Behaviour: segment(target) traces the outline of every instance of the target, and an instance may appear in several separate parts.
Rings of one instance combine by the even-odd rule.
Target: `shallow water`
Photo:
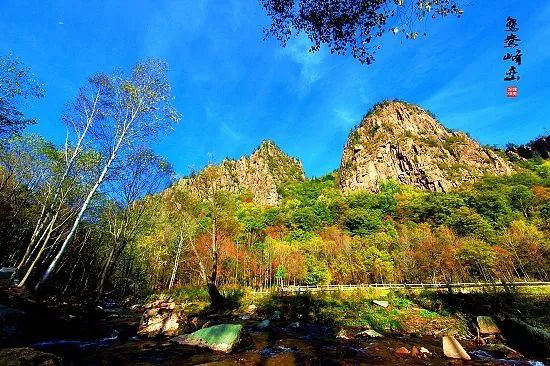
[[[139,314],[118,308],[113,307],[105,309],[96,309],[91,313],[83,313],[78,316],[69,316],[67,323],[62,327],[56,327],[50,324],[34,323],[33,327],[41,326],[41,331],[32,334],[17,346],[31,346],[60,356],[66,365],[220,365],[351,365],[439,365],[460,364],[475,365],[479,364],[512,365],[526,365],[535,364],[524,361],[496,360],[491,354],[477,350],[471,353],[473,361],[465,363],[445,358],[442,352],[440,340],[432,337],[417,337],[406,335],[393,335],[376,339],[357,337],[350,339],[340,339],[336,337],[336,330],[330,327],[312,323],[301,323],[298,328],[291,327],[289,322],[273,322],[269,330],[259,332],[255,327],[257,320],[244,321],[238,318],[229,316],[212,319],[214,324],[239,322],[245,326],[245,332],[240,345],[232,354],[226,355],[203,349],[173,344],[166,340],[144,340],[135,336],[138,325]],[[395,355],[393,351],[402,346],[410,350],[413,346],[427,348],[432,354],[426,358],[402,357]],[[469,350],[474,349],[474,345],[462,341],[465,348]],[[347,333],[352,335],[358,333],[360,329],[347,329]]]

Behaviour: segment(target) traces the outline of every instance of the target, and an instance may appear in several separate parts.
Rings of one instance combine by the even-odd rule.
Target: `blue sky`
[[[337,168],[346,138],[350,130],[373,104],[388,98],[398,98],[419,104],[435,113],[446,126],[467,132],[484,144],[522,143],[548,131],[550,110],[550,1],[536,0],[527,2],[470,0],[463,18],[428,23],[428,37],[405,42],[391,36],[384,39],[375,63],[370,66],[361,65],[352,58],[332,55],[324,49],[314,55],[308,52],[309,45],[304,38],[296,38],[284,49],[273,40],[264,41],[262,29],[269,21],[256,0],[176,0],[136,1],[110,0],[81,2],[72,0],[4,0],[0,14],[0,54],[12,52],[27,64],[46,87],[47,97],[31,105],[29,113],[38,118],[39,124],[29,129],[60,144],[66,131],[60,120],[64,107],[75,95],[88,76],[100,71],[127,69],[140,60],[150,57],[164,58],[169,62],[175,104],[183,118],[179,125],[155,146],[157,152],[169,160],[180,175],[227,157],[235,158],[249,153],[264,139],[272,139],[286,152],[303,160],[307,176],[320,176]],[[522,80],[518,83],[520,97],[514,100],[504,98],[506,65],[502,60],[505,19],[509,15],[515,16],[519,23],[524,62],[520,69]]]

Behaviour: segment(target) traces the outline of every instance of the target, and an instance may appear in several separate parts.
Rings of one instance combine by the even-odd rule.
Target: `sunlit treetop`
[[[376,41],[388,32],[407,39],[416,39],[420,35],[426,35],[425,28],[425,20],[451,16],[461,17],[463,10],[458,1],[446,0],[433,0],[429,1],[415,0],[261,0],[263,6],[271,20],[271,26],[265,29],[266,38],[275,37],[284,47],[290,38],[302,33],[308,37],[312,44],[310,51],[316,53],[324,44],[330,49],[331,53],[342,54],[350,54],[362,63],[371,64],[374,60],[375,52],[381,47]]]

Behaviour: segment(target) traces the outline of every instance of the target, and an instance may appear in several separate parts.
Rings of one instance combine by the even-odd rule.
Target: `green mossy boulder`
[[[172,339],[173,342],[184,345],[196,346],[209,348],[216,351],[227,353],[231,352],[238,343],[240,339],[243,327],[241,324],[222,324],[214,326],[204,328],[192,333],[179,336]]]

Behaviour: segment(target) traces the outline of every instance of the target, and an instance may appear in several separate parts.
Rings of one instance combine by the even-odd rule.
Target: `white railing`
[[[257,293],[263,293],[271,291],[294,292],[300,293],[303,292],[330,291],[351,291],[371,288],[386,289],[392,289],[396,288],[401,289],[423,289],[421,288],[432,289],[463,288],[482,287],[505,286],[510,286],[514,287],[519,286],[550,286],[550,282],[536,281],[529,282],[510,282],[502,283],[480,282],[461,282],[448,284],[446,283],[385,283],[360,284],[356,285],[347,284],[335,285],[292,285],[280,287],[274,287],[270,289],[255,291]]]

